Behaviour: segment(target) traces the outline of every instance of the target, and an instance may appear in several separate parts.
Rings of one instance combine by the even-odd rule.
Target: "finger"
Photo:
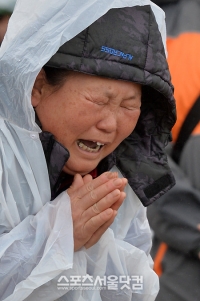
[[[118,210],[124,201],[126,197],[126,193],[122,191],[120,194],[120,198],[111,206],[112,209],[116,211]]]
[[[109,208],[97,215],[92,217],[90,220],[85,223],[83,230],[84,233],[87,234],[88,237],[90,237],[105,223],[110,220],[110,219],[113,215],[113,210],[110,208]]]
[[[114,207],[118,208],[122,202],[123,201],[123,197],[120,195],[125,193],[123,191],[122,193],[119,189],[115,189],[115,190],[111,192],[108,194],[98,202],[89,207],[88,209],[83,212],[82,217],[84,221],[90,220],[89,219],[110,207],[113,209],[114,204],[119,202],[119,205]]]
[[[67,189],[67,193],[70,195],[74,192],[78,190],[80,188],[85,184],[90,183],[88,182],[92,181],[92,176],[90,175],[89,174],[83,177],[79,174],[76,174],[74,177],[72,185]]]
[[[110,179],[111,176],[112,178],[112,173],[104,173],[104,174],[84,185],[77,191],[69,191],[69,195],[72,202],[75,202],[81,200],[80,205],[81,210],[85,210],[100,200],[112,191],[122,186],[123,180],[119,178]]]
[[[88,248],[92,246],[96,243],[98,242],[98,241],[105,232],[113,222],[117,214],[117,211],[115,210],[114,209],[112,217],[106,222],[93,234],[89,240],[85,245],[86,248]]]
[[[70,191],[76,190],[83,186],[84,184],[82,176],[80,174],[76,174],[74,177],[73,181],[71,185],[67,190],[67,191],[71,190]]]
[[[89,174],[88,174],[84,176],[83,179],[84,184],[86,184],[92,181],[93,179],[91,175]]]
[[[97,203],[102,200],[103,205],[103,209],[100,209],[100,211],[103,211],[104,209],[109,207],[108,205],[104,206],[106,202],[106,200],[110,200],[109,205],[111,205],[117,200],[116,198],[119,193],[118,191],[122,184],[122,179],[118,178],[110,180],[102,185],[97,187],[89,192],[88,193],[84,198],[84,209],[86,210],[92,206],[93,204]],[[111,198],[106,198],[107,195],[111,193],[112,192],[114,193],[113,198],[114,196],[114,200],[110,199]]]
[[[200,224],[197,224],[197,228],[200,232]]]
[[[122,185],[120,189],[120,191],[124,191],[125,188],[128,182],[128,180],[126,178],[122,178]]]
[[[87,177],[85,182],[89,185],[87,185],[84,187],[83,188],[83,194],[85,195],[99,187],[103,185],[107,182],[112,179],[116,179],[118,177],[118,173],[114,172],[106,172],[91,181],[90,181]]]
[[[108,172],[104,173],[95,179],[91,181],[88,180],[88,177],[86,177],[86,182],[84,186],[82,187],[81,188],[79,192],[80,196],[82,197],[88,193],[88,191],[91,191],[100,185],[101,185],[108,181],[109,179],[114,178],[116,177],[116,173],[115,173]],[[80,188],[80,185],[77,186],[75,180],[78,180],[80,184],[80,179],[79,176],[82,178],[83,183],[84,185],[84,181],[82,177],[77,175],[75,175],[74,180],[72,184],[68,190],[67,191],[70,197],[73,196],[74,193],[76,193],[77,188]],[[77,178],[78,176],[78,179]]]

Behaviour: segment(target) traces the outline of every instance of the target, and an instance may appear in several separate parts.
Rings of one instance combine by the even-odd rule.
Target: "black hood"
[[[170,137],[170,131],[176,120],[175,105],[172,86],[161,35],[159,31],[158,26],[150,5],[124,8],[112,9],[90,26],[62,46],[59,50],[50,60],[46,65],[50,67],[59,68],[122,80],[132,81],[143,85],[142,102],[141,114],[137,126],[131,135],[121,143],[117,149],[106,160],[109,166],[116,164],[124,176],[128,178],[129,183],[144,205],[147,206],[159,197],[173,186],[175,182],[172,174],[168,166],[167,159],[164,149],[168,142]]]
[[[153,0],[155,1],[151,1],[160,6],[167,4],[173,4],[179,2],[179,0]]]

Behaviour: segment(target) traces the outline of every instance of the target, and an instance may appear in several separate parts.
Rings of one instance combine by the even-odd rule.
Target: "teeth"
[[[78,142],[78,146],[84,150],[88,151],[89,152],[98,152],[101,146],[103,145],[105,145],[99,142],[95,143],[97,144],[96,148],[91,148],[87,146],[83,143],[79,141]]]

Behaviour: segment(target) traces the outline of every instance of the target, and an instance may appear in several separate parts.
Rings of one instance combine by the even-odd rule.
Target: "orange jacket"
[[[185,119],[190,109],[200,94],[200,59],[199,55],[200,51],[200,24],[199,20],[200,4],[200,0],[185,1],[187,0],[155,0],[154,2],[162,7],[166,14],[167,38],[168,61],[173,83],[175,90],[175,96],[177,107],[177,121],[172,130],[173,141],[176,141],[178,134]],[[200,124],[198,124],[192,134],[200,134]]]

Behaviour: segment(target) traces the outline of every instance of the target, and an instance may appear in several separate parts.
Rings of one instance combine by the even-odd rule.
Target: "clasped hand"
[[[113,222],[117,214],[117,211],[123,202],[126,196],[124,189],[127,183],[127,179],[118,177],[118,173],[114,172],[106,172],[96,178],[94,180],[90,174],[83,177],[79,174],[75,174],[74,180],[71,186],[67,191],[71,201],[71,205],[74,234],[74,250],[76,251],[84,246],[88,248],[95,244],[99,240],[102,235]]]

